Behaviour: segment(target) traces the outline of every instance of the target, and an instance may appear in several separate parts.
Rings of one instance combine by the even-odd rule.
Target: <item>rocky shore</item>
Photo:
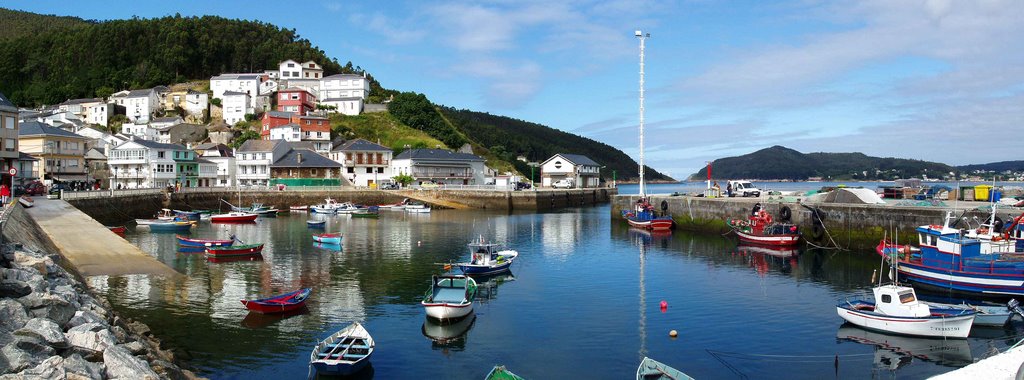
[[[0,248],[0,357],[0,380],[20,379],[198,379],[193,372],[183,368],[170,350],[164,350],[145,324],[116,316],[108,302],[93,295],[84,284],[55,263],[59,256],[35,252],[16,244],[8,244]]]

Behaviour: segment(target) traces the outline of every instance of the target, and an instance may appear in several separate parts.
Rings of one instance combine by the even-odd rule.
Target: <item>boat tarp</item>
[[[836,203],[859,204],[885,204],[886,202],[876,193],[872,189],[856,188],[838,188],[828,192],[816,194],[810,197],[808,201],[816,203]]]

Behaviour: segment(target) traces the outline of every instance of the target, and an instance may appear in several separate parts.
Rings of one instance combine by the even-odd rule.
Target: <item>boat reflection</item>
[[[363,369],[356,373],[348,376],[321,374],[314,369],[310,367],[307,377],[308,378],[319,380],[334,379],[359,380],[370,380],[374,379],[374,372],[373,363],[371,362],[366,365]]]
[[[316,248],[334,252],[338,252],[342,251],[342,247],[341,244],[314,242],[313,245]]]
[[[739,244],[734,252],[739,255],[747,258],[750,266],[754,268],[758,274],[763,275],[767,274],[772,267],[778,267],[782,273],[787,273],[791,272],[793,268],[798,267],[798,262],[799,250],[794,247],[770,247],[754,245]]]
[[[190,254],[195,253],[204,253],[206,248],[202,247],[190,247],[180,246],[177,248],[177,252],[182,253],[186,253]]]
[[[254,254],[256,255],[237,256],[221,257],[217,257],[207,256],[206,260],[211,263],[223,263],[245,261],[261,261],[265,258],[260,254]]]
[[[837,340],[842,341],[848,341],[875,346],[875,356],[874,360],[875,368],[880,369],[895,370],[911,363],[915,359],[922,360],[952,367],[961,367],[974,362],[969,342],[965,339],[935,339],[883,334],[863,329],[844,323],[837,331]]]
[[[464,350],[467,338],[467,333],[474,323],[477,315],[474,313],[456,322],[448,324],[441,324],[428,318],[424,320],[422,331],[423,335],[432,341],[432,348],[436,350],[441,350],[446,351],[451,350],[460,351]]]
[[[515,281],[515,277],[510,271],[502,273],[484,277],[473,277],[476,279],[478,286],[476,301],[482,303],[486,303],[487,301],[496,299],[498,295],[498,287],[503,283]]]
[[[672,238],[672,234],[671,230],[667,231],[654,231],[633,227],[629,227],[628,232],[630,240],[646,247],[650,247],[656,245],[667,249]]]
[[[289,312],[268,314],[250,311],[243,319],[240,324],[244,327],[254,329],[263,328],[284,319],[299,315],[305,314],[309,312],[307,307],[303,306],[303,307]]]

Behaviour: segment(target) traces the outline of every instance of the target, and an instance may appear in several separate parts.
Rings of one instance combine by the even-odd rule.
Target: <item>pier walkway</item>
[[[60,254],[73,270],[83,277],[104,275],[147,274],[166,276],[176,276],[180,274],[109,230],[103,225],[63,200],[49,200],[42,197],[35,197],[35,207],[25,208],[16,204],[9,207],[15,207],[3,227],[4,238],[47,252]]]
[[[985,379],[987,380],[1004,379],[1012,379],[1019,378],[1021,366],[1024,361],[1024,347],[1015,347],[1001,354],[990,357],[956,370],[944,374],[931,377],[930,380]]]

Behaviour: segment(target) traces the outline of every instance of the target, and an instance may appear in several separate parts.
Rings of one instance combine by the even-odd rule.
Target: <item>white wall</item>
[[[245,120],[245,114],[252,113],[250,98],[248,95],[231,95],[224,98],[222,103],[223,111],[223,117],[225,122],[232,125],[240,121]]]

